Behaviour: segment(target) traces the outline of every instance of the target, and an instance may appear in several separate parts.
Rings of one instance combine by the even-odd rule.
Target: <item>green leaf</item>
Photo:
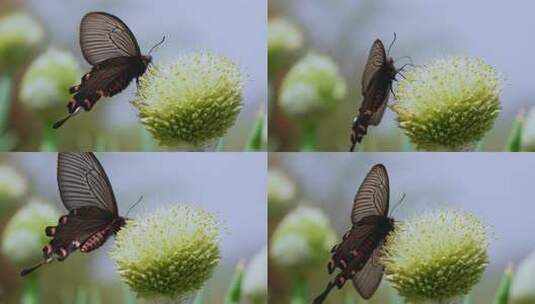
[[[226,298],[225,304],[237,304],[240,302],[241,294],[241,288],[243,276],[244,268],[245,268],[244,263],[240,262],[239,262],[236,268],[233,279],[232,280],[230,288],[228,291]]]
[[[40,304],[40,284],[39,279],[38,272],[33,272],[26,276],[23,283],[21,300],[20,304]]]
[[[265,115],[263,110],[260,110],[255,121],[252,132],[250,133],[246,148],[247,151],[262,151],[263,143],[265,120]]]
[[[509,265],[505,270],[503,275],[499,286],[493,303],[496,304],[508,304],[509,292],[511,285],[513,272],[512,269],[512,265]]]
[[[521,143],[522,131],[524,123],[524,110],[521,110],[518,114],[512,126],[507,142],[505,149],[505,151],[510,152],[519,152],[521,149]]]

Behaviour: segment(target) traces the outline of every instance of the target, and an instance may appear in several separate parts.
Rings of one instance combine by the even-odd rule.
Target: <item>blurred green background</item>
[[[20,84],[25,71],[33,59],[51,46],[70,52],[78,63],[83,74],[91,69],[82,56],[79,44],[79,24],[83,15],[91,11],[105,11],[120,17],[132,30],[144,54],[165,35],[166,41],[153,56],[153,63],[171,62],[181,55],[201,51],[205,51],[226,56],[239,65],[243,74],[243,108],[235,124],[227,133],[218,150],[243,151],[249,135],[254,127],[258,112],[266,108],[267,83],[265,38],[266,34],[266,16],[265,1],[250,1],[244,0],[225,2],[211,0],[193,1],[160,1],[156,3],[144,1],[93,1],[89,2],[54,0],[41,1],[33,0],[1,0],[0,5],[0,17],[21,11],[36,19],[44,30],[43,39],[31,48],[31,52],[14,70],[10,70],[0,62],[0,76],[10,72],[12,85],[9,96],[5,86],[0,86],[0,95],[8,95],[9,104],[2,102],[0,125],[0,150],[32,151],[49,149],[44,143],[48,137],[55,137],[57,147],[53,147],[54,151],[149,151],[161,149],[144,130],[137,117],[137,110],[129,103],[134,99],[136,88],[135,81],[123,92],[111,98],[102,98],[91,111],[82,113],[68,122],[64,127],[52,133],[51,122],[67,114],[66,106],[68,99],[58,100],[45,110],[33,110],[19,100]]]
[[[489,252],[490,262],[481,280],[472,290],[470,303],[481,304],[492,304],[506,265],[512,263],[516,272],[519,262],[535,250],[535,240],[531,233],[535,231],[533,195],[533,187],[535,160],[530,154],[492,153],[371,153],[358,154],[320,153],[277,153],[269,157],[269,191],[269,230],[270,248],[273,248],[273,233],[282,219],[298,205],[315,207],[322,211],[336,232],[337,241],[351,227],[350,214],[354,197],[361,182],[371,167],[378,163],[384,164],[389,174],[390,186],[390,209],[399,199],[403,192],[407,196],[393,215],[396,220],[403,221],[427,212],[449,208],[470,212],[480,219],[488,228],[490,241]],[[271,303],[289,303],[295,274],[295,268],[277,266],[271,251],[269,263],[269,294]],[[321,264],[307,267],[305,280],[308,284],[310,296],[316,297],[334,276],[328,276],[327,269],[328,256]],[[351,283],[346,283],[342,290],[334,289],[324,303],[366,303],[358,297]],[[403,303],[384,278],[382,285],[368,303]],[[523,284],[535,288],[535,282]],[[301,233],[315,233],[309,230]],[[350,302],[343,302],[348,296]],[[281,179],[280,173],[287,177]]]
[[[220,247],[222,258],[204,289],[204,303],[223,303],[231,284],[231,278],[240,261],[248,264],[254,256],[266,246],[267,222],[265,190],[266,178],[266,156],[258,153],[97,153],[97,157],[105,169],[115,192],[120,214],[124,216],[129,208],[143,195],[143,201],[130,212],[129,216],[135,220],[139,216],[173,204],[185,204],[206,210],[214,216],[219,223],[221,240]],[[42,303],[83,303],[88,304],[127,303],[125,287],[120,282],[114,264],[107,253],[114,241],[111,237],[104,246],[89,254],[74,253],[62,263],[56,262],[44,266],[37,270],[40,280],[42,292]],[[15,212],[27,204],[31,197],[40,197],[61,214],[66,214],[66,210],[61,203],[56,180],[56,153],[2,153],[0,157],[0,236],[4,231],[5,226]],[[19,303],[24,281],[19,274],[21,269],[13,264],[10,258],[0,252],[0,303]],[[252,303],[242,295],[241,304]],[[266,271],[257,271],[260,276]],[[81,297],[81,302],[74,301]]]
[[[348,151],[351,124],[361,102],[361,77],[372,42],[378,37],[388,46],[396,32],[397,38],[390,55],[395,59],[401,58],[395,65],[399,67],[409,61],[402,56],[411,56],[415,65],[424,65],[435,59],[456,55],[478,56],[497,69],[504,80],[501,97],[502,109],[493,129],[486,135],[480,148],[485,151],[503,151],[515,117],[521,109],[533,106],[533,86],[530,61],[524,59],[535,47],[530,31],[535,25],[535,21],[529,16],[535,5],[531,0],[516,1],[513,10],[507,2],[481,0],[465,2],[461,1],[408,1],[398,2],[381,0],[377,1],[361,0],[312,1],[300,0],[270,0],[269,5],[269,19],[283,18],[296,26],[303,36],[303,42],[291,52],[287,50],[285,58],[269,58],[270,84],[269,149],[273,151],[296,151],[300,149],[304,128],[300,121],[290,118],[282,111],[278,100],[281,82],[289,69],[301,58],[311,50],[332,58],[339,68],[347,83],[347,97],[337,103],[332,110],[314,119],[317,136],[317,151]],[[409,149],[408,141],[396,124],[394,113],[388,109],[379,127],[370,127],[361,147],[362,151],[405,151]],[[391,95],[390,104],[395,101]]]

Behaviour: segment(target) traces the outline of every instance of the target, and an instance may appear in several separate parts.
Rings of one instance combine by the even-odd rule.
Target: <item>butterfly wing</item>
[[[381,281],[384,271],[384,266],[379,263],[379,255],[384,241],[381,241],[372,254],[364,266],[352,279],[353,285],[358,292],[364,299],[368,299],[374,294],[378,287]]]
[[[386,169],[382,164],[378,164],[373,166],[364,179],[359,188],[355,197],[351,214],[351,220],[353,224],[357,224],[359,221],[368,216],[386,216],[389,208],[389,181]]]
[[[85,15],[82,19],[80,26],[80,43],[82,51],[84,57],[92,66],[111,58],[122,57],[142,56],[135,37],[129,28],[117,17],[107,13],[101,12],[92,12]]]
[[[49,259],[54,253],[61,260],[65,259],[69,254],[76,250],[86,242],[94,234],[104,230],[112,224],[114,218],[110,213],[102,209],[94,207],[83,207],[73,210],[68,214],[61,217],[58,222],[58,226],[50,226],[45,229],[47,236],[54,237],[43,250],[44,259]]]
[[[366,96],[365,92],[369,91],[370,85],[372,85],[377,74],[379,73],[386,63],[386,52],[383,43],[378,39],[374,41],[374,42],[370,50],[368,58],[362,78],[361,82],[362,86],[362,95]]]
[[[64,205],[70,211],[85,206],[98,208],[104,210],[114,217],[118,217],[117,205],[111,184],[102,166],[92,152],[85,153],[58,153],[58,172],[57,176],[60,195]]]

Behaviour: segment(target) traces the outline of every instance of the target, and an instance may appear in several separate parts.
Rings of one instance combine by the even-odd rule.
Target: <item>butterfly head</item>
[[[114,219],[112,226],[113,226],[113,233],[115,234],[119,232],[126,224],[127,218],[123,217],[116,217],[118,218]]]
[[[150,64],[152,63],[152,56],[150,55],[145,55],[147,56],[142,56],[141,59],[142,62],[145,67],[146,67]]]

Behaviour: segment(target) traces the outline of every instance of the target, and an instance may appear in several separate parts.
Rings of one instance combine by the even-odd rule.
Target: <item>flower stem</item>
[[[12,78],[8,75],[0,75],[0,132],[1,134],[5,133],[9,116],[12,84]]]
[[[524,124],[524,110],[521,110],[518,114],[514,122],[513,123],[511,131],[509,135],[505,149],[506,152],[519,152],[521,149],[521,145],[522,131]]]
[[[236,268],[232,282],[227,294],[225,304],[236,304],[240,303],[241,295],[241,288],[243,276],[244,268],[244,264],[243,262],[239,262]]]
[[[315,151],[317,147],[317,128],[315,124],[314,123],[306,122],[303,128],[303,137],[301,146],[301,150],[302,152],[306,152]]]
[[[509,294],[510,287],[511,287],[513,271],[512,273],[512,265],[509,265],[506,269],[503,275],[497,292],[493,303],[496,304],[508,304]]]
[[[53,129],[47,121],[44,121],[43,127],[44,131],[44,136],[43,141],[41,144],[40,151],[45,152],[53,152],[57,151],[57,143],[56,130]]]
[[[21,300],[21,304],[36,304],[40,303],[40,286],[38,272],[33,272],[28,275],[24,281],[23,286],[23,291]]]
[[[303,275],[297,274],[294,279],[294,284],[292,292],[291,304],[308,304],[310,303],[309,296],[310,292],[309,291],[309,287],[305,278]]]
[[[198,291],[194,301],[194,304],[204,304],[204,288],[202,288],[202,289]]]
[[[260,110],[258,114],[258,116],[254,124],[253,130],[249,136],[249,139],[246,148],[247,151],[261,151],[262,149],[262,142],[265,122],[264,121],[264,111]]]

